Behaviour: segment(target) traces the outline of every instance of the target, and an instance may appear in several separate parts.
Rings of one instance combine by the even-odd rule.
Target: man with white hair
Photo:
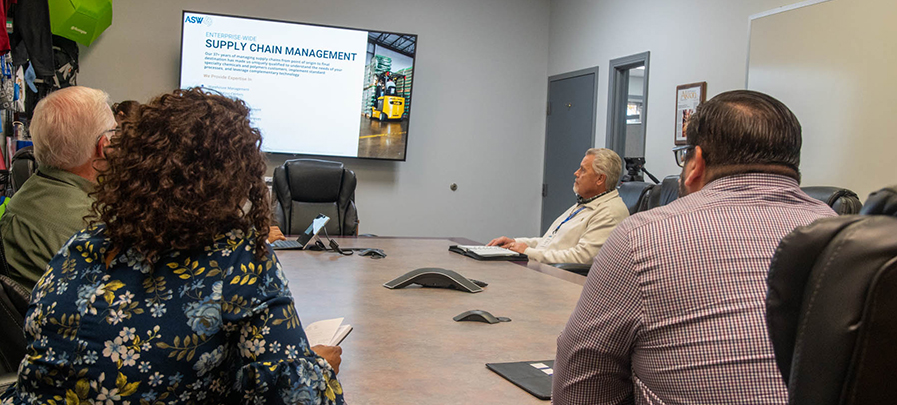
[[[603,245],[611,231],[623,220],[629,216],[629,211],[616,190],[622,171],[622,162],[618,154],[607,148],[592,148],[587,151],[578,170],[574,173],[576,177],[573,189],[577,196],[577,203],[557,218],[541,238],[519,238],[513,239],[503,236],[492,240],[488,246],[499,246],[525,254],[531,259],[547,263],[574,263],[587,264],[591,262]]]
[[[78,86],[73,86],[50,93],[36,105],[30,127],[30,131],[34,144],[34,153],[38,166],[37,172],[27,180],[11,200],[0,221],[0,232],[12,278],[30,290],[42,275],[48,262],[71,236],[85,227],[84,217],[89,213],[93,199],[88,195],[94,188],[99,170],[103,170],[105,163],[104,149],[109,142],[109,138],[116,130],[116,121],[108,103],[108,96],[104,91]]]

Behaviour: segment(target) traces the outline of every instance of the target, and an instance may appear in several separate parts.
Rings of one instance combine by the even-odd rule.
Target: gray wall
[[[613,59],[647,51],[651,51],[647,126],[646,131],[646,168],[658,177],[679,172],[670,150],[673,146],[676,85],[702,81],[708,81],[708,98],[727,90],[744,88],[748,16],[797,1],[793,0],[749,0],[731,1],[709,0],[648,0],[640,1],[618,0],[552,0],[551,5],[549,52],[549,76],[597,65],[603,71],[599,78],[599,102],[597,108],[597,123],[596,146],[604,146],[607,111],[608,62]]]
[[[549,0],[450,0],[382,0],[376,3],[356,0],[334,2],[278,0],[253,2],[229,0],[115,1],[113,25],[89,48],[82,48],[80,84],[106,90],[114,100],[131,99],[146,101],[149,97],[178,87],[180,19],[182,9],[379,30],[419,34],[414,86],[414,106],[410,127],[406,162],[383,162],[340,159],[359,176],[357,195],[361,233],[401,236],[463,236],[483,241],[499,235],[532,235],[538,231],[545,120],[549,7]],[[270,155],[269,172],[286,158],[281,155]],[[448,188],[453,181],[460,186],[455,193]]]

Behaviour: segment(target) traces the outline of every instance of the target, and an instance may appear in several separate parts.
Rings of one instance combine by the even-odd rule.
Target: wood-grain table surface
[[[580,295],[585,277],[531,261],[524,264],[498,261],[492,262],[477,261],[448,251],[448,246],[458,243],[448,239],[392,238],[360,238],[335,238],[344,247],[366,247],[383,249],[388,257],[377,260],[357,255],[342,256],[334,252],[278,251],[277,256],[283,265],[303,326],[319,320],[341,317],[355,328],[342,344],[342,362],[339,377],[349,404],[529,404],[544,403],[487,369],[485,363],[554,359],[556,342]],[[394,290],[383,287],[384,283],[409,271],[423,267],[438,267],[453,270],[467,277],[489,283],[483,292],[473,294],[449,289],[422,288],[415,286]],[[513,321],[507,323],[455,322],[453,316],[472,309],[486,310],[497,316],[509,317]]]

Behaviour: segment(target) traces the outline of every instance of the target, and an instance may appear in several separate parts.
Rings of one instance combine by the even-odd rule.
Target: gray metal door
[[[574,72],[549,78],[548,105],[543,180],[541,230],[543,234],[555,219],[576,201],[572,189],[575,177],[574,173],[578,168],[586,150],[594,145],[597,67],[582,71]]]

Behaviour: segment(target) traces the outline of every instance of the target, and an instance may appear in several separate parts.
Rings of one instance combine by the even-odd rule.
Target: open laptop
[[[320,213],[312,222],[303,234],[302,234],[295,240],[282,240],[273,242],[272,246],[274,250],[301,249],[304,249],[315,244],[318,239],[318,233],[322,230],[329,220],[327,216]]]

